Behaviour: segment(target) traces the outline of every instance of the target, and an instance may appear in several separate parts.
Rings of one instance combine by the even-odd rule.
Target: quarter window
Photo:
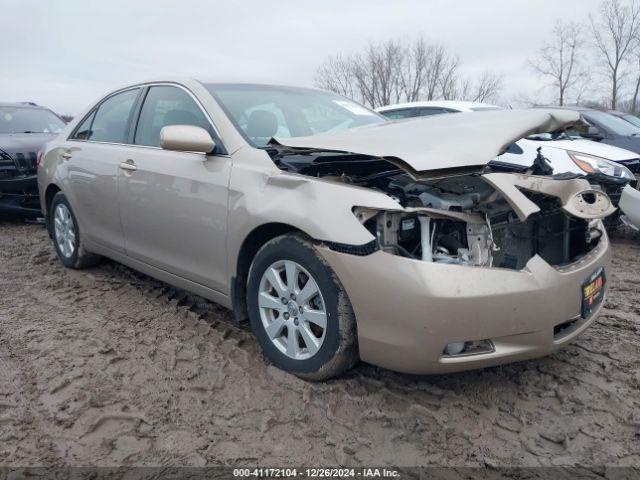
[[[192,97],[182,89],[172,86],[153,86],[148,90],[139,118],[134,140],[135,144],[140,145],[160,147],[160,132],[163,127],[171,125],[188,125],[200,127],[207,130],[215,139],[210,123]]]
[[[112,96],[100,104],[95,115],[86,140],[114,143],[127,143],[132,109],[139,93],[139,89],[132,89]],[[76,136],[81,132],[78,129]]]
[[[85,119],[82,123],[76,130],[72,138],[79,140],[90,140],[92,131],[91,129],[94,117],[95,117],[96,111],[94,110]]]

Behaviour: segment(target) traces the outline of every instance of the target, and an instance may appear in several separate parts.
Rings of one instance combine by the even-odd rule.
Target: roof
[[[342,152],[385,158],[402,163],[417,172],[427,172],[431,175],[445,174],[456,169],[482,167],[498,155],[504,152],[510,144],[524,137],[537,133],[554,132],[568,127],[580,121],[580,115],[574,111],[531,109],[517,110],[500,110],[484,112],[480,115],[476,113],[462,113],[454,115],[438,115],[370,125],[338,132],[291,138],[272,138],[271,143],[295,148]]]
[[[622,117],[626,115],[630,115],[630,113],[616,110],[602,110],[605,111],[605,112],[615,116]]]
[[[485,103],[465,101],[441,100],[436,101],[423,101],[400,103],[377,108],[376,111],[381,112],[398,109],[417,107],[431,107],[448,108],[464,112],[473,111],[474,108],[479,108],[488,107],[497,109],[502,107]]]
[[[26,108],[43,109],[47,108],[46,107],[40,106],[32,102],[0,102],[0,107]]]
[[[597,111],[597,109],[592,108],[588,107],[573,105],[575,106],[535,106],[531,108],[540,109],[549,109],[560,110],[583,111]]]

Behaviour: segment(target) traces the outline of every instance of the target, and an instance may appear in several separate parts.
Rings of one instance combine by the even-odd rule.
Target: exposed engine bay
[[[553,178],[520,173],[513,185],[504,179],[512,177],[515,173],[495,174],[490,165],[479,171],[458,172],[440,177],[417,178],[392,159],[325,151],[278,148],[268,151],[277,166],[285,171],[382,191],[404,207],[397,211],[385,211],[355,206],[354,213],[360,221],[377,239],[378,248],[393,254],[430,262],[486,267],[522,269],[533,256],[538,255],[554,267],[573,263],[596,247],[602,234],[598,219],[612,213],[614,209],[605,194],[587,189],[576,189],[576,184],[560,185],[546,181]],[[523,209],[512,200],[517,195],[528,208]],[[560,177],[557,181],[579,181]]]

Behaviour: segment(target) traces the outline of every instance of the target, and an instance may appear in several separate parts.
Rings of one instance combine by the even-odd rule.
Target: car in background
[[[587,129],[571,129],[567,132],[571,137],[578,138],[584,138],[601,143],[618,147],[640,154],[640,127],[618,115],[605,111],[582,107],[558,107],[565,109],[578,111],[582,119],[588,127]],[[630,167],[635,174],[640,174],[640,165],[634,165],[634,167]],[[551,107],[540,107],[543,108],[553,108]]]
[[[507,150],[492,162],[495,168],[503,165],[506,170],[512,170],[514,165],[524,170],[532,166],[539,154],[546,159],[550,168],[548,174],[573,174],[585,176],[592,182],[600,186],[618,207],[623,194],[628,197],[623,204],[626,209],[634,212],[621,219],[638,228],[640,224],[633,220],[638,216],[634,213],[640,210],[640,201],[633,193],[638,184],[636,175],[640,175],[640,158],[637,153],[610,145],[585,139],[579,137],[586,130],[590,131],[586,136],[596,134],[591,125],[585,123],[582,128],[572,127],[565,132],[543,133],[522,139],[509,146]],[[483,112],[501,110],[499,106],[475,102],[441,100],[437,101],[413,102],[381,107],[375,110],[390,119],[399,119],[462,112]],[[606,219],[607,225],[614,226],[620,224],[620,215],[612,215]],[[581,111],[581,118],[585,120],[585,114]],[[593,111],[597,114],[603,112]]]
[[[0,214],[31,218],[42,216],[39,202],[36,172],[39,152],[45,143],[54,138],[65,126],[65,122],[51,110],[31,102],[23,103],[0,103]]]
[[[579,114],[570,111],[512,110],[392,122],[347,98],[322,90],[257,84],[203,83],[190,79],[163,79],[123,87],[102,97],[47,146],[37,173],[41,202],[58,257],[65,266],[76,269],[92,264],[100,254],[233,309],[238,323],[248,320],[266,357],[278,367],[307,379],[325,379],[349,369],[358,359],[406,373],[440,373],[483,367],[545,355],[571,341],[591,324],[602,307],[610,258],[609,242],[601,220],[615,211],[609,198],[582,178],[551,178],[495,171],[488,164],[507,145],[529,133],[562,130],[579,121]]]
[[[422,101],[403,103],[380,107],[375,110],[390,120],[397,120],[401,119],[435,115],[446,113],[467,112],[477,112],[497,110],[501,110],[503,108],[495,105],[476,102],[443,100],[441,101]]]
[[[639,128],[640,128],[640,118],[633,114],[625,112],[623,112],[615,110],[607,110],[607,113],[618,117],[630,123]]]

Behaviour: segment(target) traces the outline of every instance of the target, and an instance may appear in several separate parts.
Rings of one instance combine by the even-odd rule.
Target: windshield
[[[625,136],[629,136],[640,135],[640,128],[624,120],[623,119],[607,113],[598,111],[591,111],[587,112],[582,112],[587,121],[601,124],[605,129],[609,130],[618,135]]]
[[[258,85],[226,84],[206,84],[205,86],[221,105],[239,130],[254,147],[265,147],[272,137],[294,137],[314,135],[321,133],[336,132],[355,127],[386,121],[384,117],[350,100],[330,92],[301,88]]]
[[[36,108],[16,107],[0,107],[0,134],[25,133],[59,133],[65,125],[63,121],[49,110]]]
[[[640,118],[630,114],[626,114],[622,116],[623,119],[637,127],[640,127]]]

